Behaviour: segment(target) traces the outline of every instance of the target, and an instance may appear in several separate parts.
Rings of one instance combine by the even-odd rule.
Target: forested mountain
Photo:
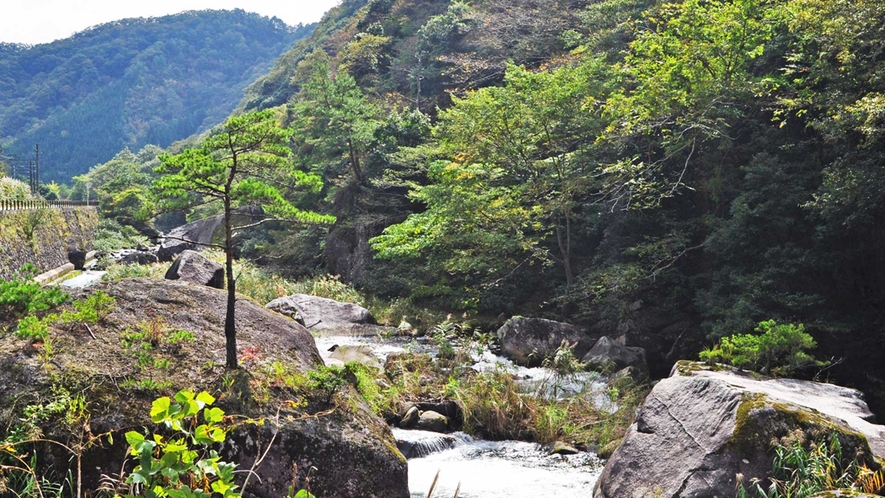
[[[136,151],[147,144],[166,146],[219,123],[238,105],[244,88],[267,70],[277,57],[313,30],[314,25],[290,27],[279,20],[237,10],[188,12],[159,18],[121,20],[91,28],[66,39],[34,46],[0,44],[0,140],[6,156],[33,157],[34,144],[41,144],[41,180],[65,182],[96,164],[107,161],[126,146]]]
[[[818,356],[833,360],[829,367],[800,374],[833,378],[865,389],[875,410],[885,410],[885,378],[879,361],[885,338],[885,6],[879,0],[685,0],[663,4],[654,0],[477,0],[471,3],[423,0],[345,0],[247,90],[237,113],[274,107],[276,119],[291,129],[294,165],[323,179],[321,191],[281,190],[297,208],[336,216],[334,226],[265,223],[240,247],[241,255],[269,262],[287,274],[334,273],[370,292],[415,303],[490,316],[521,314],[567,320],[647,349],[653,375],[665,376],[676,359],[690,358],[728,335],[751,332],[762,321],[804,325],[819,343]],[[111,163],[78,180],[75,192],[91,179],[106,211],[124,220],[151,206],[149,161],[136,161],[127,152],[114,159],[130,164],[123,175]]]
[[[324,176],[324,194],[300,201],[339,217],[330,233],[314,228],[261,232],[261,245],[289,272],[309,272],[316,263],[374,292],[489,314],[522,313],[568,319],[649,349],[654,373],[663,376],[676,358],[693,356],[725,335],[749,332],[763,319],[805,324],[835,366],[821,373],[864,387],[877,410],[885,409],[885,377],[878,362],[885,339],[885,124],[885,4],[877,0],[686,0],[664,3],[651,0],[477,0],[472,3],[422,0],[346,0],[322,21],[313,35],[280,58],[270,73],[248,88],[242,107],[248,110],[286,105],[301,165]]]

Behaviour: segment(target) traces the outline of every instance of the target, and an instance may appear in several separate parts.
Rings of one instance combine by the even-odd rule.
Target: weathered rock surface
[[[201,247],[200,244],[207,244],[211,242],[213,236],[224,221],[224,215],[217,215],[206,218],[185,224],[172,230],[166,235],[157,252],[157,255],[160,261],[168,262],[173,260],[176,256],[187,250]]]
[[[403,429],[410,429],[414,428],[417,424],[420,417],[420,412],[418,408],[413,405],[406,412],[399,423],[399,427]]]
[[[553,356],[564,340],[574,345],[574,353],[576,357],[581,358],[588,352],[593,344],[593,340],[577,327],[569,324],[540,318],[512,317],[497,332],[497,336],[502,348],[503,354],[519,364],[527,366],[539,366],[545,358]]]
[[[443,433],[447,431],[448,425],[448,419],[443,415],[434,411],[425,411],[420,414],[417,424],[414,428],[420,430]]]
[[[788,379],[753,378],[749,374],[730,371],[710,371],[695,363],[679,362],[671,377],[658,383],[647,398],[621,444],[608,461],[593,493],[596,498],[617,498],[650,496],[673,497],[733,497],[735,492],[736,476],[739,472],[747,479],[768,477],[771,468],[772,444],[827,438],[835,431],[842,443],[843,455],[872,461],[873,456],[885,457],[885,427],[869,423],[872,416],[858,391],[833,385]]]
[[[351,362],[355,362],[375,368],[381,369],[383,365],[380,360],[373,352],[372,348],[364,345],[350,346],[337,346],[329,357],[336,364],[343,365]],[[329,361],[326,366],[331,366]]]
[[[226,295],[223,291],[174,281],[134,279],[111,283],[102,282],[96,288],[116,298],[116,309],[100,323],[91,326],[97,340],[76,328],[51,329],[56,348],[51,363],[45,363],[28,341],[16,339],[12,333],[0,338],[0,400],[18,400],[14,403],[0,402],[0,426],[9,427],[22,417],[23,406],[52,399],[58,386],[83,395],[91,415],[89,426],[93,434],[115,431],[114,445],[95,445],[83,454],[84,490],[90,493],[98,487],[101,474],[118,474],[126,456],[125,438],[115,436],[133,428],[153,427],[149,415],[152,399],[186,388],[217,393],[218,405],[229,414],[268,420],[262,427],[243,425],[230,433],[221,454],[246,470],[267,449],[273,433],[278,434],[246,492],[246,497],[284,497],[291,480],[293,463],[298,465],[300,485],[311,466],[311,491],[318,496],[408,498],[407,467],[388,426],[374,415],[349,384],[332,394],[307,395],[269,379],[262,365],[276,364],[285,375],[298,375],[323,364],[313,338],[303,326],[241,298],[236,304],[237,349],[254,351],[259,360],[243,363],[241,369],[232,372],[225,369],[224,322]],[[121,338],[147,327],[159,332],[155,347],[146,353],[168,361],[164,368],[139,366]],[[59,417],[41,421],[43,433],[49,438],[71,442],[78,437]],[[45,463],[64,476],[72,462],[70,455],[47,450]],[[178,329],[192,333],[194,339],[172,343],[167,336]],[[126,383],[146,379],[161,380],[169,386],[143,387]],[[294,399],[306,400],[306,406],[286,402]]]
[[[622,345],[610,337],[603,335],[582,359],[583,362],[587,364],[589,368],[609,373],[618,371],[631,366],[640,372],[647,372],[648,368],[646,362],[645,350],[640,347],[630,347]]]
[[[159,260],[155,253],[148,251],[136,250],[128,249],[112,254],[112,257],[120,263],[128,265],[132,264],[143,265],[157,263]]]
[[[23,266],[30,263],[36,266],[38,273],[46,272],[69,263],[69,247],[77,247],[87,251],[91,250],[99,219],[98,210],[90,208],[74,208],[72,209],[50,209],[39,212],[29,211],[0,211],[0,279],[8,280],[13,278]],[[42,220],[34,227],[32,217],[36,214]]]
[[[86,261],[87,251],[80,246],[75,244],[71,244],[68,248],[68,261],[73,264],[76,270],[81,270],[84,268]]]
[[[300,316],[306,326],[312,331],[323,333],[344,334],[359,334],[371,332],[376,332],[375,320],[367,309],[352,303],[344,303],[330,299],[303,294],[295,294],[289,296],[276,299],[266,304],[266,308],[291,317]]]
[[[186,250],[179,255],[167,271],[165,275],[165,279],[170,280],[178,280],[211,287],[218,289],[224,289],[224,270],[222,265],[209,260],[196,251]]]

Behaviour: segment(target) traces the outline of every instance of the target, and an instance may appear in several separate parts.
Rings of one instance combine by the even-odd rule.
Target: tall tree
[[[302,142],[302,150],[311,152],[307,158],[313,167],[323,170],[329,178],[343,174],[335,167],[346,163],[352,174],[353,181],[358,184],[365,184],[364,159],[375,139],[375,130],[380,126],[379,109],[369,102],[352,76],[342,67],[333,72],[328,56],[320,49],[300,63],[296,77],[303,81],[301,92],[296,96],[294,107],[296,122]]]
[[[219,246],[225,253],[225,271],[228,294],[225,324],[226,348],[226,367],[237,368],[237,354],[235,321],[236,281],[233,274],[233,239],[235,232],[253,227],[272,220],[286,220],[309,224],[332,223],[335,217],[298,209],[282,195],[289,189],[302,188],[318,191],[323,184],[318,176],[295,169],[291,160],[291,152],[287,145],[293,132],[280,126],[272,109],[230,118],[216,131],[206,138],[201,147],[188,149],[178,154],[161,156],[161,165],[154,170],[162,176],[154,182],[154,191],[161,199],[161,206],[177,209],[212,203],[221,204],[224,216],[224,243]],[[243,225],[235,225],[233,217],[247,207],[260,207],[265,215],[257,221],[250,220]]]

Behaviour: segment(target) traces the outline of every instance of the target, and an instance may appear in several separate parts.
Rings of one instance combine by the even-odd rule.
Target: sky
[[[133,17],[156,17],[191,10],[218,9],[233,9],[238,8],[270,17],[275,16],[290,25],[318,21],[327,10],[338,4],[340,0],[0,0],[0,42],[34,44],[47,43],[54,40],[66,38],[89,27],[108,22]]]

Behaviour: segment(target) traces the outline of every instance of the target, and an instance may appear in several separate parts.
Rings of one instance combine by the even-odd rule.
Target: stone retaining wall
[[[23,266],[30,263],[36,266],[39,274],[69,263],[68,255],[71,250],[87,251],[91,250],[99,219],[97,207],[83,207],[48,207],[17,211],[0,211],[0,279],[10,279]]]

